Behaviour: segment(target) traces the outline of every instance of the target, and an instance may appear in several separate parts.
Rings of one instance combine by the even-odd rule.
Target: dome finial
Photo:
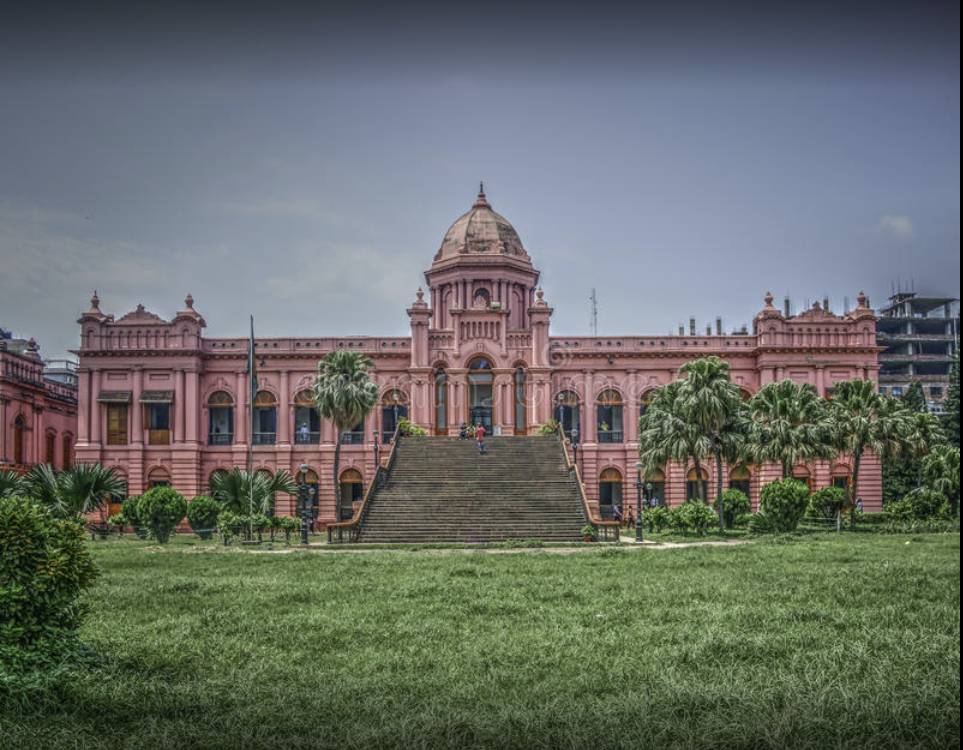
[[[484,190],[484,184],[482,180],[479,185],[479,192],[475,203],[472,208],[490,208],[490,205],[488,204]]]

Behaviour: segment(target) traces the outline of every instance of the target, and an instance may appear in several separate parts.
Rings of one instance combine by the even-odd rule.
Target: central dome
[[[506,219],[491,209],[481,185],[477,199],[470,211],[461,216],[448,230],[434,259],[435,262],[466,255],[494,255],[514,257],[526,261],[530,260],[516,231]]]

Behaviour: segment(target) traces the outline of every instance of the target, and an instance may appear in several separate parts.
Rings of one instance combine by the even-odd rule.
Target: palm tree
[[[106,468],[98,463],[79,463],[58,473],[49,464],[41,464],[32,468],[19,482],[19,491],[42,504],[52,513],[60,517],[66,517],[79,514],[83,515],[103,508],[109,497],[124,492],[124,483],[111,468]]]
[[[218,472],[211,478],[210,489],[212,495],[222,506],[226,510],[239,515],[248,515],[252,497],[256,506],[264,513],[268,513],[273,506],[276,493],[296,494],[298,486],[291,474],[282,469],[272,476],[265,472],[254,471],[251,475],[245,470],[236,467],[228,472]]]
[[[898,456],[911,449],[907,438],[910,413],[895,400],[879,395],[875,381],[856,379],[837,383],[829,404],[829,411],[835,425],[836,448],[851,457],[853,462],[852,483],[846,499],[848,506],[852,507],[859,496],[859,476],[862,457],[866,451],[870,451],[882,459]],[[855,527],[855,513],[850,512],[851,527]]]
[[[783,479],[792,476],[793,467],[799,464],[808,464],[817,459],[831,459],[837,455],[834,443],[833,430],[824,399],[820,398],[815,388],[809,384],[799,384],[789,379],[763,386],[749,401],[751,421],[750,429],[752,458],[757,463],[780,462]]]
[[[663,469],[671,460],[686,464],[691,458],[697,477],[697,496],[704,501],[701,465],[701,459],[711,453],[711,442],[698,425],[687,420],[683,413],[681,388],[683,381],[676,380],[654,391],[649,407],[639,420],[639,451],[640,459],[647,469],[656,468]]]
[[[360,353],[337,350],[329,353],[318,363],[318,375],[312,389],[315,405],[321,417],[329,419],[334,423],[338,433],[334,462],[333,479],[337,520],[341,521],[341,506],[340,487],[338,482],[342,433],[360,423],[371,413],[378,401],[378,386],[370,379],[368,368],[373,365],[372,360]]]
[[[723,459],[733,464],[745,457],[747,424],[744,404],[739,387],[731,382],[729,363],[715,356],[690,361],[680,368],[679,373],[687,376],[681,386],[681,404],[687,418],[699,426],[709,439],[711,453],[715,460],[717,473],[717,488],[716,505],[719,515],[720,532],[724,531],[723,486]]]
[[[929,453],[923,460],[923,474],[927,486],[949,498],[952,506],[954,518],[958,516],[960,488],[960,448],[950,445],[938,445],[933,447]]]
[[[921,487],[923,482],[923,460],[937,446],[946,443],[946,436],[942,426],[941,420],[930,412],[914,412],[907,413],[907,432],[905,436],[910,454],[916,459],[917,469],[917,488]]]
[[[16,472],[8,470],[2,470],[0,473],[0,498],[18,494],[20,475]]]

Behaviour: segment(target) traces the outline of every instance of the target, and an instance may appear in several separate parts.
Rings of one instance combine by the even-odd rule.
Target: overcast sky
[[[407,334],[406,312],[448,226],[473,203],[481,179],[493,208],[513,223],[541,275],[556,334],[589,334],[589,292],[597,290],[600,334],[665,334],[693,315],[701,327],[720,314],[727,330],[751,322],[767,290],[800,306],[828,294],[837,312],[863,288],[877,307],[897,279],[921,292],[960,296],[960,127],[959,6],[958,2],[795,4],[670,3],[672,10],[582,3],[527,15],[515,5],[452,3],[445,8],[357,3],[212,7],[24,3],[0,25],[0,326],[39,341],[45,357],[62,357],[79,340],[76,320],[96,287],[103,311],[120,316],[139,303],[168,319],[191,292],[212,336],[244,335],[252,313],[260,335]]]

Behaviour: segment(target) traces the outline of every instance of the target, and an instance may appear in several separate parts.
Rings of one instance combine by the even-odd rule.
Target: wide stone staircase
[[[369,496],[356,541],[368,543],[480,542],[515,540],[578,541],[586,518],[575,477],[569,473],[559,440],[555,436],[534,437],[493,437],[486,439],[487,455],[479,455],[474,440],[463,440],[456,437],[405,437],[399,441],[386,481]]]

